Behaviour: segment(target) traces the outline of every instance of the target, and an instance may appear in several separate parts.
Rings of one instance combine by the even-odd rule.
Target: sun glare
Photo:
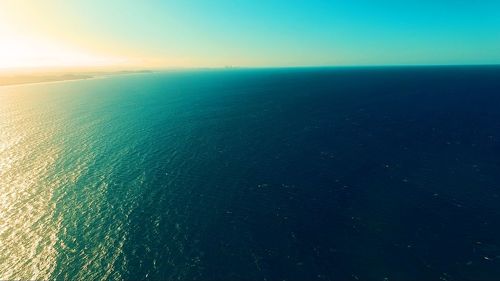
[[[102,57],[69,48],[65,46],[51,43],[37,41],[29,38],[17,37],[4,37],[0,39],[0,68],[4,69],[17,68],[63,67],[86,66],[104,66],[122,63],[121,59]]]
[[[94,54],[90,52],[73,47],[63,43],[42,38],[33,37],[9,30],[6,26],[0,26],[0,69],[4,70],[22,68],[48,68],[71,67],[93,67],[117,65],[126,63],[125,59]]]

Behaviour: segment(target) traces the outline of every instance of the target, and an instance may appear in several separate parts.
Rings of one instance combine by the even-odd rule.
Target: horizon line
[[[500,63],[466,63],[434,64],[356,64],[334,65],[278,65],[244,66],[234,65],[212,66],[133,66],[129,67],[117,66],[108,66],[104,67],[100,66],[91,67],[54,67],[14,68],[0,68],[0,75],[11,74],[58,73],[74,73],[97,72],[143,71],[160,71],[183,70],[210,69],[286,69],[309,68],[358,68],[411,67],[470,67],[493,66],[500,66]]]
[[[389,65],[360,65],[306,66],[270,66],[248,67],[227,66],[219,67],[173,67],[152,69],[152,68],[127,69],[89,70],[58,70],[52,69],[48,71],[31,72],[27,71],[15,73],[0,72],[0,88],[30,84],[41,84],[67,82],[79,80],[85,80],[114,75],[141,74],[148,74],[158,72],[175,71],[218,70],[271,70],[275,69],[279,70],[294,69],[379,69],[383,68],[387,69],[402,68],[451,68],[455,67],[462,68],[493,67],[500,67],[500,64],[398,64],[400,65],[391,64]]]

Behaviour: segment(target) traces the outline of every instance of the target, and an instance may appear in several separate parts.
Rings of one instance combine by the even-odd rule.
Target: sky
[[[123,68],[202,67],[222,67],[227,66],[250,67],[294,66],[391,65],[422,64],[500,64],[500,0],[376,0],[193,0],[25,0],[0,0],[0,69],[37,68],[119,67]]]

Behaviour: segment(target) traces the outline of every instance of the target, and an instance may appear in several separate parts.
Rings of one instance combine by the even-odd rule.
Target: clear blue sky
[[[483,64],[500,63],[500,1],[484,0],[405,0],[396,1],[390,0],[261,0],[129,0],[73,0],[69,1],[41,0],[47,13],[47,20],[40,19],[46,26],[49,21],[54,25],[45,28],[52,30],[59,28],[66,31],[59,34],[74,43],[84,46],[91,41],[94,48],[109,52],[115,49],[124,54],[167,65],[208,66],[279,66],[326,65],[444,64]]]

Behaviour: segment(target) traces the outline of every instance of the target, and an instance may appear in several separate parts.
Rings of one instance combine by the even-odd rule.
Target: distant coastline
[[[4,75],[0,74],[0,86],[7,86],[27,84],[31,84],[53,82],[66,81],[77,80],[90,79],[102,76],[115,75],[127,74],[146,73],[151,73],[151,70],[140,70],[136,71],[125,71],[103,72],[77,73],[37,74],[22,74]]]

